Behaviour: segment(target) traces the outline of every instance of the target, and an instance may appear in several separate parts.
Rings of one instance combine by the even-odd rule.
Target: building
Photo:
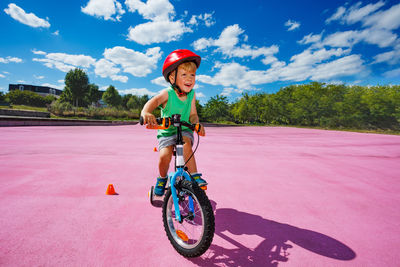
[[[24,84],[9,84],[9,91],[17,90],[26,91],[31,91],[36,93],[42,96],[53,95],[58,98],[61,94],[63,91],[61,90],[45,86],[30,85]]]

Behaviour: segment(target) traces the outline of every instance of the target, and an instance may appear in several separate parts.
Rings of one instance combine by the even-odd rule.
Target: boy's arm
[[[192,124],[199,123],[199,119],[196,107],[196,97],[195,93],[194,93],[191,105],[191,110],[189,118],[189,120]]]
[[[144,120],[144,124],[157,125],[156,118],[152,113],[154,109],[168,101],[168,94],[167,90],[163,90],[161,93],[155,96],[148,101],[144,106],[141,112],[141,116],[142,116]]]
[[[199,119],[196,107],[196,95],[194,94],[191,105],[191,110],[190,114],[189,121],[193,124],[199,123]],[[205,134],[205,130],[203,125],[201,125],[199,134],[204,136]]]

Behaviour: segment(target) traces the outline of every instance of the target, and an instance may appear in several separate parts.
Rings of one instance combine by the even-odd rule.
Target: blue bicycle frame
[[[176,155],[176,171],[169,174],[170,182],[171,192],[173,199],[176,220],[182,223],[182,217],[179,208],[179,200],[176,191],[175,185],[177,177],[183,177],[187,180],[192,181],[191,176],[184,170],[185,162],[183,152],[183,143],[184,145],[182,134],[182,125],[192,128],[193,126],[186,122],[180,120],[180,114],[176,114],[172,116],[172,122],[177,129]],[[193,199],[189,194],[189,208],[190,212],[194,215],[194,208]]]
[[[187,180],[192,181],[192,180],[189,174],[181,167],[179,167],[176,172],[172,173],[169,174],[171,191],[172,196],[174,205],[175,213],[175,217],[177,221],[182,222],[182,220],[179,208],[179,200],[177,195],[175,186],[176,178],[178,177],[182,177],[182,176]],[[189,209],[192,213],[194,217],[194,208],[193,199],[190,195],[189,198]]]

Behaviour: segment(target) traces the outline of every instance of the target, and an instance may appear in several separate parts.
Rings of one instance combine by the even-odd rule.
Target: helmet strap
[[[175,76],[174,83],[173,82],[172,86],[176,91],[177,89],[178,96],[184,96],[188,94],[184,92],[182,92],[182,91],[178,85],[176,84],[177,78],[177,74],[178,70],[177,68],[175,72]]]

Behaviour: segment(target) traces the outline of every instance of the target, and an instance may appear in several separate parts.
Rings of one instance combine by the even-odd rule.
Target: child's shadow
[[[339,260],[353,260],[356,256],[355,252],[350,248],[341,242],[323,234],[289,225],[265,219],[260,216],[238,211],[234,209],[223,208],[216,210],[215,219],[215,235],[234,245],[237,248],[229,249],[213,244],[209,247],[211,248],[201,257],[190,260],[201,266],[209,266],[225,264],[225,266],[277,266],[279,262],[285,262],[289,260],[289,254],[287,250],[293,247],[286,242],[289,241],[305,249],[323,256]],[[242,244],[229,235],[245,235],[256,235],[264,239],[255,249],[251,249]]]

